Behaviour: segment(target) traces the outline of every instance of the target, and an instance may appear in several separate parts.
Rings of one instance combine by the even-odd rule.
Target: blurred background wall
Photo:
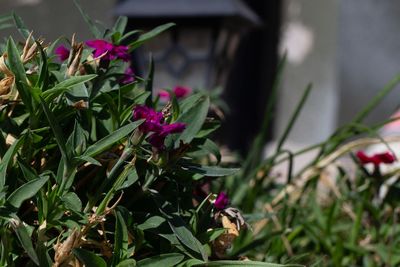
[[[10,13],[13,9],[18,15],[22,17],[26,24],[30,28],[35,30],[36,36],[43,36],[48,41],[57,39],[62,34],[69,38],[71,37],[73,33],[77,33],[78,38],[85,40],[91,37],[89,30],[72,0],[0,0],[0,14]],[[114,19],[111,12],[114,6],[114,0],[80,0],[81,5],[90,16],[94,19],[101,21],[104,25],[108,26],[112,25]],[[7,37],[11,33],[16,31],[4,30],[0,32],[0,38]]]
[[[275,0],[271,1],[243,0],[248,8],[260,18],[262,25],[241,33],[233,57],[233,61],[224,65],[229,71],[226,81],[222,84],[225,88],[225,96],[232,110],[226,121],[223,140],[233,148],[245,151],[259,129],[265,104],[269,96],[279,55],[287,50],[288,58],[274,119],[274,127],[269,129],[271,141],[282,133],[307,84],[311,82],[314,88],[308,101],[288,140],[297,147],[321,141],[331,134],[336,127],[348,121],[396,74],[400,72],[400,62],[397,55],[400,44],[400,38],[397,32],[400,25],[400,2],[393,0],[380,1],[372,0]],[[76,31],[80,40],[91,39],[88,29],[72,1],[68,0],[1,0],[0,13],[6,13],[15,10],[36,33],[50,41],[58,37],[62,33],[68,38]],[[83,7],[92,18],[102,21],[107,26],[111,26],[114,19],[113,10],[118,1],[104,0],[80,0]],[[400,91],[396,91],[368,118],[368,122],[375,122],[388,117],[398,106]],[[11,34],[11,30],[1,30],[0,38],[4,38]],[[168,0],[163,1],[168,6]]]

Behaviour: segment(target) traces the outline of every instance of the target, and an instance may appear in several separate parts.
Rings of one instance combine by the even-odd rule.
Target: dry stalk
[[[342,156],[356,149],[364,147],[370,145],[382,143],[382,139],[374,138],[363,138],[348,143],[337,149],[337,150],[323,158],[316,164],[314,166],[310,166],[297,176],[297,179],[294,179],[294,184],[290,184],[285,186],[277,196],[272,200],[271,205],[274,206],[281,202],[288,194],[292,201],[296,201],[300,195],[298,194],[294,198],[295,193],[302,190],[306,183],[314,177],[321,174],[322,170]],[[400,136],[395,136],[391,137],[384,138],[384,141],[388,143],[400,141]]]
[[[72,264],[72,266],[79,266],[75,264],[77,261],[73,255],[72,250],[81,246],[85,244],[96,244],[93,242],[86,240],[86,236],[90,229],[92,229],[95,225],[100,224],[105,221],[105,217],[113,211],[121,200],[124,193],[121,194],[115,203],[110,207],[106,209],[102,215],[97,215],[94,213],[90,216],[86,225],[84,225],[80,231],[76,229],[72,230],[72,232],[64,242],[60,243],[59,239],[61,235],[59,237],[56,244],[54,246],[55,251],[54,262],[53,267],[58,267],[66,265],[69,266]],[[100,248],[104,248],[104,242],[102,242]],[[105,233],[105,231],[102,232]]]

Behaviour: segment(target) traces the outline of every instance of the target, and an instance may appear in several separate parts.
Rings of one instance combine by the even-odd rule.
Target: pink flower
[[[115,57],[120,59],[126,62],[128,62],[130,59],[130,55],[128,51],[128,46],[113,46],[113,48],[112,52],[115,56]]]
[[[95,58],[102,56],[103,59],[108,61],[116,59],[121,59],[124,61],[129,61],[130,56],[128,50],[128,46],[117,46],[104,40],[98,39],[94,40],[86,41],[86,45],[92,48],[94,48],[93,54]]]
[[[69,58],[70,50],[65,47],[64,45],[62,45],[58,46],[55,50],[55,53],[58,57],[60,61],[64,61]]]
[[[143,132],[144,133],[155,132],[159,132],[163,129],[161,129],[161,124],[162,124],[164,120],[163,116],[161,112],[157,112],[154,110],[146,106],[139,105],[134,108],[133,116],[134,120],[145,119],[144,123],[143,123],[139,126],[139,130]]]
[[[175,86],[172,91],[175,95],[177,99],[180,99],[188,96],[192,91],[192,89],[188,87],[182,86]],[[170,93],[166,90],[163,89],[158,92],[158,96],[159,95],[161,101],[166,102],[170,100]]]
[[[158,94],[159,97],[162,102],[166,102],[170,100],[170,95],[168,91],[163,89],[159,91]]]
[[[176,86],[173,90],[174,93],[178,99],[183,98],[187,96],[192,92],[191,88],[182,86]]]
[[[163,114],[152,109],[146,106],[139,105],[134,108],[133,115],[134,120],[145,119],[144,123],[139,126],[139,130],[145,134],[152,133],[148,138],[148,142],[154,147],[161,150],[165,148],[164,143],[166,137],[170,134],[183,132],[185,128],[185,124],[177,122],[178,123],[167,124],[164,119]]]
[[[357,157],[360,162],[364,165],[369,163],[373,163],[376,166],[378,166],[383,163],[387,164],[391,164],[392,163],[396,160],[395,156],[391,153],[390,152],[378,153],[371,156],[366,155],[363,151],[358,151],[356,154]]]
[[[184,128],[185,130],[185,125],[186,124],[177,122],[172,124],[167,125],[163,125],[161,126],[161,130],[157,131],[154,132],[148,139],[149,143],[154,147],[155,147],[159,149],[164,149],[164,142],[166,137],[170,134],[183,132]]]
[[[124,84],[128,84],[134,82],[135,78],[133,69],[130,67],[129,67],[125,70],[123,78],[121,79],[121,83]]]
[[[214,206],[219,210],[225,209],[229,203],[229,199],[227,194],[224,192],[220,192],[217,197],[214,203]]]

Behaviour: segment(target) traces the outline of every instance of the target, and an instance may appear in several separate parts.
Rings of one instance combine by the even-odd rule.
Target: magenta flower
[[[192,89],[188,87],[182,86],[176,86],[173,90],[174,93],[178,99],[183,98],[189,95],[192,91]]]
[[[116,58],[118,58],[126,62],[128,62],[130,59],[130,55],[128,51],[128,46],[113,46],[112,54],[114,54]]]
[[[185,128],[185,124],[180,122],[170,124],[166,124],[162,113],[156,111],[151,108],[144,106],[139,105],[134,108],[133,115],[134,120],[145,119],[145,121],[139,126],[139,130],[145,134],[152,133],[148,138],[148,142],[154,147],[161,150],[165,148],[164,143],[165,139],[169,134],[178,133],[182,132]]]
[[[229,203],[229,199],[227,194],[224,192],[220,192],[217,197],[214,203],[214,205],[218,210],[222,210],[226,208]]]
[[[182,86],[175,86],[172,91],[175,95],[177,99],[180,99],[185,97],[189,95],[192,91],[192,89],[188,87]],[[159,95],[161,101],[166,102],[170,100],[170,93],[166,90],[163,89],[158,92],[158,96]]]
[[[124,61],[129,61],[130,56],[128,51],[128,47],[126,46],[117,46],[104,40],[98,39],[94,40],[86,41],[86,45],[92,48],[94,48],[93,54],[95,58],[102,56],[103,59],[108,61],[116,59],[120,59]]]
[[[178,123],[180,122],[161,126],[161,130],[155,132],[150,136],[148,140],[150,144],[154,147],[161,149],[165,148],[164,147],[164,142],[166,137],[170,134],[183,132],[185,128],[185,124],[183,123]]]
[[[166,102],[170,100],[170,93],[166,90],[163,89],[159,91],[158,94],[159,97],[162,102]]]
[[[145,119],[144,123],[143,123],[139,126],[139,130],[146,134],[150,132],[160,132],[162,129],[161,123],[162,124],[164,120],[163,116],[161,112],[157,112],[149,107],[139,105],[134,108],[133,116],[134,120]]]
[[[60,61],[64,61],[69,58],[70,50],[65,47],[64,45],[62,45],[58,46],[55,50],[55,53],[58,57]]]
[[[369,163],[373,163],[376,166],[378,166],[383,163],[387,164],[391,164],[392,163],[396,160],[395,156],[391,153],[390,152],[378,153],[371,156],[366,155],[363,151],[358,151],[356,155],[359,161],[364,165]]]
[[[124,84],[128,84],[134,82],[135,78],[133,69],[130,67],[129,67],[125,70],[123,78],[121,79],[121,83]]]

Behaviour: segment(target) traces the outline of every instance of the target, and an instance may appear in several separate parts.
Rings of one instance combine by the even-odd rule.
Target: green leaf
[[[290,264],[286,265],[270,263],[253,261],[240,261],[226,260],[222,260],[220,261],[216,261],[193,265],[194,266],[202,267],[200,266],[209,267],[207,266],[216,267],[221,267],[225,266],[236,267],[250,266],[271,267],[301,267],[304,265]]]
[[[110,146],[127,136],[143,122],[143,120],[139,120],[134,122],[133,122],[115,131],[109,135],[105,137],[89,147],[88,148],[83,154],[85,156],[93,157],[103,151]]]
[[[75,122],[74,129],[67,141],[67,146],[69,146],[73,148],[75,152],[76,155],[81,155],[84,150],[86,150],[86,144],[89,137],[89,133],[83,129],[77,120]],[[88,160],[86,160],[90,162],[92,161]]]
[[[73,249],[73,254],[77,257],[79,261],[85,265],[87,267],[107,267],[107,265],[105,261],[100,257],[92,252],[82,249],[78,248],[74,248],[76,249]]]
[[[114,32],[118,32],[122,34],[123,34],[127,25],[128,19],[126,16],[119,16],[117,20],[114,25],[113,30]]]
[[[66,208],[76,212],[80,212],[82,209],[82,203],[79,197],[73,192],[69,192],[67,193],[61,197],[62,202],[63,201]]]
[[[154,61],[151,55],[150,56],[150,62],[147,79],[146,78],[145,91],[148,92],[150,94],[148,98],[146,98],[146,103],[145,101],[146,106],[150,106],[149,107],[153,105],[152,101],[153,97],[153,93],[154,71]]]
[[[58,146],[62,155],[65,159],[67,164],[69,163],[70,155],[71,157],[74,153],[74,152],[71,148],[68,152],[66,145],[66,141],[60,126],[54,115],[50,110],[46,102],[41,98],[41,104],[43,108],[45,114],[47,118],[51,128],[53,132]]]
[[[12,14],[14,21],[15,25],[22,36],[26,39],[30,36],[29,35],[30,31],[28,30],[21,17],[19,16],[14,12]]]
[[[125,221],[123,217],[119,211],[116,211],[116,219],[115,232],[114,245],[113,262],[115,266],[118,262],[119,262],[126,259],[128,256],[128,232],[127,227]]]
[[[57,85],[50,89],[42,93],[42,97],[46,99],[48,101],[71,89],[72,87],[72,89],[76,86],[83,84],[97,77],[97,75],[93,74],[89,74],[91,75],[74,76],[70,77],[70,78],[59,83]]]
[[[10,224],[11,226],[14,230],[22,246],[27,253],[28,255],[36,265],[39,265],[39,262],[38,257],[35,250],[34,249],[31,238],[28,232],[27,228],[23,223],[18,217],[14,216],[14,218],[10,220]]]
[[[190,259],[188,260],[187,260],[183,262],[176,266],[177,267],[191,267],[197,264],[201,264],[205,262],[202,261],[197,259]]]
[[[23,138],[19,139],[21,140],[15,140],[11,147],[9,148],[0,162],[0,191],[2,191],[4,187],[6,180],[7,169],[15,154],[23,143]]]
[[[134,184],[134,183],[138,181],[139,178],[137,172],[135,168],[132,168],[127,170],[127,175],[126,179],[121,186],[117,188],[117,190],[121,190],[129,187]]]
[[[7,202],[11,205],[17,208],[21,206],[22,202],[34,196],[43,186],[48,180],[49,178],[48,176],[44,176],[33,180],[32,180],[26,183],[17,189],[8,197]]]
[[[33,115],[32,97],[30,91],[27,86],[27,78],[24,66],[20,58],[20,54],[13,39],[10,37],[7,43],[8,62],[11,72],[13,72],[15,76],[15,84],[23,102],[27,108],[31,115]]]
[[[180,115],[176,121],[181,122],[186,124],[186,128],[180,135],[178,140],[176,141],[175,146],[178,146],[181,139],[185,143],[190,143],[200,130],[201,129],[206,118],[208,113],[210,102],[209,98],[206,96],[202,96],[192,107],[184,113]]]
[[[0,23],[0,30],[1,30],[13,27],[14,25],[15,24],[9,23],[3,23],[5,24]]]
[[[24,177],[26,181],[30,181],[36,179],[38,177],[34,170],[29,166],[27,164],[20,160],[18,160],[18,165],[23,174]]]
[[[132,267],[137,266],[136,261],[133,259],[127,259],[117,264],[116,267]]]
[[[74,0],[75,5],[78,9],[88,26],[91,32],[95,38],[100,39],[103,37],[102,33],[95,24],[92,20],[82,8],[78,2],[77,0]]]
[[[3,14],[5,15],[0,15],[0,24],[2,24],[12,19],[13,19],[13,18],[12,14]]]
[[[300,101],[297,106],[288,123],[282,136],[279,140],[276,151],[279,152],[290,133],[297,119],[307,100],[312,88],[312,84],[309,84],[306,88]]]
[[[150,267],[169,266],[174,266],[178,264],[184,259],[184,255],[176,253],[171,253],[169,254],[163,254],[144,259],[137,262],[137,266],[140,267]]]
[[[214,142],[209,139],[206,139],[204,143],[204,144],[201,145],[201,148],[215,156],[217,160],[217,164],[220,163],[221,159],[221,155],[219,149],[219,148]]]
[[[162,25],[155,28],[149,32],[146,33],[141,35],[136,41],[132,42],[129,46],[130,47],[129,51],[131,51],[139,47],[144,43],[149,40],[153,38],[172,27],[176,25],[173,23],[168,23],[163,25]]]
[[[221,124],[219,121],[215,120],[213,121],[206,121],[203,125],[202,129],[200,130],[196,136],[196,138],[202,138],[207,136],[218,129],[219,127],[220,129]]]
[[[183,244],[194,252],[198,253],[204,261],[207,261],[207,254],[199,240],[195,237],[181,217],[175,213],[174,209],[170,203],[162,199],[160,194],[154,190],[150,190],[153,196],[156,203],[157,203],[159,210],[164,217],[167,221],[171,229],[181,243]]]
[[[160,216],[155,215],[157,216],[152,216],[146,220],[146,221],[139,225],[138,224],[138,228],[142,230],[142,231],[152,229],[157,228],[167,220]]]
[[[204,175],[204,176],[217,177],[232,175],[238,172],[241,169],[235,168],[224,168],[216,166],[203,166],[198,164],[186,162],[185,162],[181,164],[181,165],[183,169],[193,173],[196,173]]]
[[[47,59],[46,55],[42,47],[38,41],[36,41],[36,43],[39,49],[41,57],[41,63],[39,77],[35,86],[41,88],[42,91],[44,89],[42,88],[47,88],[48,84],[48,78],[49,74],[48,70]]]
[[[47,250],[47,248],[43,241],[38,241],[36,248],[36,252],[38,257],[40,267],[52,267],[53,263],[51,259]]]
[[[389,94],[391,91],[395,89],[400,82],[400,75],[398,75],[392,79],[389,83],[385,85],[385,87],[381,90],[379,92],[366,106],[363,110],[357,114],[352,122],[357,123],[363,121],[366,116],[383,100],[385,96]]]
[[[89,156],[81,155],[83,156],[75,157],[75,159],[77,159],[82,160],[86,162],[88,162],[94,165],[98,166],[102,166],[102,164],[100,162],[93,158]]]
[[[198,239],[204,243],[208,243],[213,241],[219,237],[221,235],[226,232],[226,229],[222,228],[217,228],[209,230],[208,231],[202,234]]]

